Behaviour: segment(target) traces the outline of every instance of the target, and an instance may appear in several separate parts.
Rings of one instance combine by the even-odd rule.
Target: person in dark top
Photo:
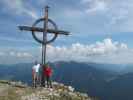
[[[51,79],[52,73],[52,69],[47,63],[44,68],[44,74],[46,81],[48,89],[49,87],[52,88],[52,83]]]

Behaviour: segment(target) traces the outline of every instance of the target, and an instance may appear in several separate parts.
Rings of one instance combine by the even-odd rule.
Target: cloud
[[[22,63],[27,63],[32,62],[34,58],[32,54],[33,53],[31,53],[28,51],[29,52],[21,50],[15,50],[14,48],[14,51],[11,47],[10,49],[8,48],[3,48],[3,51],[1,48],[0,55],[0,64],[7,64]]]
[[[6,54],[4,52],[0,52],[0,56],[4,56]]]
[[[37,19],[38,17],[37,13],[34,11],[32,6],[28,5],[28,7],[26,7],[26,3],[25,5],[24,0],[1,0],[0,3],[4,6],[3,9],[4,11],[8,13],[11,12],[14,14],[19,15],[25,15],[25,14],[33,18],[33,19]]]
[[[133,7],[132,5],[133,1],[131,0],[115,0],[117,1],[111,0],[81,0],[81,4],[84,8],[84,12],[87,13],[90,17],[90,15],[93,16],[97,16],[96,18],[99,20],[103,20],[103,24],[105,21],[105,25],[102,25],[107,27],[103,27],[103,30],[107,30],[111,32],[121,32],[125,31],[123,32],[133,31],[131,27],[132,27],[132,23],[133,21],[132,19],[133,15],[132,11]]]
[[[9,37],[1,36],[0,39],[0,41],[8,42],[9,44],[9,42],[12,43],[10,42],[17,43],[15,42],[20,43],[18,42],[23,43],[36,43],[32,40],[26,39],[18,39]]]
[[[88,62],[103,63],[120,64],[124,64],[133,63],[133,49],[128,48],[128,46],[124,43],[120,43],[117,41],[112,41],[112,39],[108,38],[101,41],[97,41],[96,43],[87,45],[79,43],[75,43],[70,46],[57,46],[47,45],[47,61],[53,62],[58,61],[69,61],[84,62]],[[9,48],[5,50],[4,49],[2,50],[1,48],[0,54],[1,58],[0,59],[0,63],[3,63],[3,61],[7,61],[4,63],[13,63],[28,62],[32,62],[35,60],[37,60],[41,62],[41,49],[40,47],[38,48],[33,48],[28,50],[14,49]]]
[[[107,9],[107,2],[106,2],[103,0],[82,0],[82,4],[83,3],[88,5],[88,8],[86,10],[87,13],[94,13],[100,11],[106,11]]]
[[[133,53],[132,50],[128,49],[127,45],[123,43],[115,42],[113,42],[110,38],[106,38],[108,39],[105,39],[101,42],[97,42],[94,44],[89,45],[85,45],[78,43],[72,44],[72,46],[68,47],[58,47],[48,46],[47,51],[48,49],[47,53],[48,57],[47,58],[51,61],[61,61],[59,60],[69,61],[86,62],[92,62],[109,63],[128,63],[133,61],[130,61],[132,60],[128,61],[124,58],[119,58],[124,60],[120,60],[116,58],[118,58],[122,56],[122,55],[126,56],[126,54],[129,55],[131,53]],[[110,60],[106,61],[108,60],[105,59],[112,59]],[[125,60],[124,62],[122,61]],[[133,58],[131,59],[133,60]]]
[[[26,57],[31,58],[32,56],[30,53],[26,52],[20,52],[10,51],[9,54],[9,56],[20,58],[25,58]]]

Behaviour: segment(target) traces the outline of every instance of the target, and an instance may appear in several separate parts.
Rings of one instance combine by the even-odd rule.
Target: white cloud
[[[4,8],[3,7],[4,11],[8,12],[12,12],[13,14],[20,15],[24,15],[22,14],[26,15],[25,14],[33,18],[33,19],[37,19],[38,17],[37,13],[35,12],[31,6],[29,6],[29,8],[26,7],[24,3],[24,0],[1,0],[0,3],[3,4]]]
[[[11,49],[7,48],[2,48],[0,52],[0,64],[10,64],[19,63],[23,63],[24,62],[25,63],[32,62],[34,58],[31,52],[22,50],[15,50],[15,48],[9,48]]]
[[[27,52],[22,52],[10,51],[9,54],[9,56],[12,56],[20,58],[25,58],[26,57],[31,58],[33,56],[29,53]]]
[[[0,52],[0,56],[4,56],[6,54],[4,52]]]
[[[21,57],[19,58],[24,57],[32,57],[32,55],[26,52],[20,53],[22,52],[18,52],[17,55],[16,53],[17,57]]]
[[[84,8],[84,12],[86,12],[89,16],[93,14],[93,16],[98,16],[96,17],[97,19],[102,18],[99,16],[102,16],[103,19],[101,19],[104,23],[104,18],[106,21],[105,26],[107,27],[103,27],[103,30],[107,30],[111,32],[121,32],[125,31],[123,32],[133,31],[132,28],[133,18],[132,20],[133,15],[132,11],[133,7],[133,5],[132,7],[133,1],[131,0],[114,0],[116,1],[112,0],[81,0],[81,4]]]
[[[85,7],[86,6],[85,12],[86,12],[90,14],[91,13],[95,13],[103,11],[107,9],[107,1],[101,0],[81,0],[81,5],[82,3]]]
[[[26,39],[25,40],[23,39],[19,39],[8,37],[7,37],[3,36],[5,37],[1,36],[0,39],[0,41],[2,41],[6,42],[4,41],[9,42],[15,42],[19,43],[17,42],[28,43],[36,43],[32,40]]]
[[[107,9],[107,2],[106,2],[103,0],[83,0],[82,2],[87,4],[88,6],[88,8],[86,10],[87,13],[94,13],[98,11],[106,11]]]
[[[35,19],[38,19],[39,17],[36,13],[36,12],[25,9],[24,9],[22,13],[24,13],[30,16]]]
[[[65,9],[63,13],[67,18],[82,18],[80,17],[83,16],[84,13],[79,10],[75,9],[77,10],[73,9]],[[76,16],[77,17],[75,17],[75,16]]]
[[[129,53],[133,53],[132,50],[128,49],[127,45],[123,43],[116,42],[112,42],[112,40],[108,38],[109,39],[104,39],[103,42],[96,42],[95,44],[89,45],[85,45],[78,43],[72,44],[72,46],[68,47],[58,47],[48,46],[47,51],[48,59],[51,61],[58,61],[62,60],[67,61],[71,61],[71,60],[79,62],[93,62],[110,63],[133,63],[132,61],[133,60],[133,56],[132,58],[131,56],[132,60],[129,61],[128,62],[127,58],[119,58],[120,57],[123,55],[125,56],[131,54]],[[106,61],[108,60],[106,59],[112,59],[110,60]],[[118,57],[119,59],[117,59]]]
[[[58,61],[71,61],[84,62],[88,62],[105,63],[113,63],[122,64],[133,63],[133,49],[129,49],[127,45],[123,43],[116,42],[109,38],[99,41],[93,44],[86,45],[78,43],[75,43],[70,46],[66,47],[67,46],[56,46],[48,45],[47,48],[47,60],[51,62]],[[28,62],[32,62],[35,60],[37,60],[41,62],[41,49],[39,46],[39,49],[35,48],[29,49],[30,50],[8,49],[8,51],[5,47],[6,50],[1,51],[0,54],[1,58],[0,63],[4,63],[2,61],[6,61],[5,63],[11,63]]]
[[[15,56],[15,52],[12,51],[8,54],[10,54],[10,56]]]

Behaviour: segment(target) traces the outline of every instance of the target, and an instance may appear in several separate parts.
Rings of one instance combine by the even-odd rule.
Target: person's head
[[[36,60],[34,64],[37,65],[38,63]]]
[[[48,66],[49,68],[49,64],[47,63],[43,65],[47,68]]]
[[[49,67],[49,66],[46,62],[45,67]]]

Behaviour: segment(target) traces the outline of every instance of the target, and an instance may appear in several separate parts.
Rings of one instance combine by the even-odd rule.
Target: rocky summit
[[[33,88],[27,85],[22,83],[23,82],[16,82],[1,80],[0,83],[0,100],[96,100],[96,98],[90,97],[86,94],[84,93],[76,92],[73,87],[69,86],[66,86],[63,84],[55,82],[53,82],[53,88],[43,88],[41,87]]]

